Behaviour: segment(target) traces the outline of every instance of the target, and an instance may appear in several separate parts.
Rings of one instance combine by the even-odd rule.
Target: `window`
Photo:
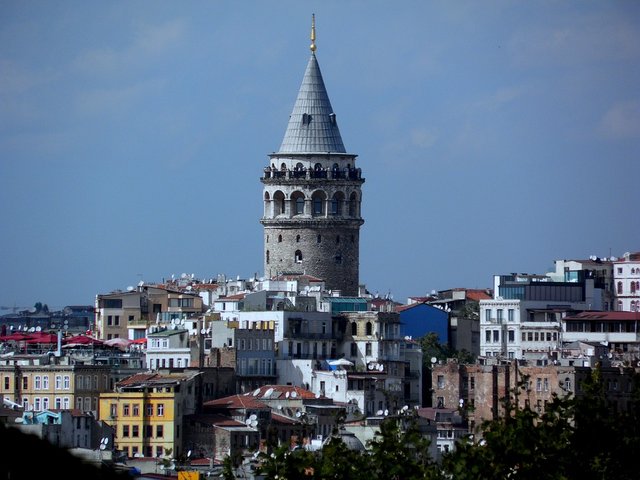
[[[60,375],[56,375],[55,378],[55,389],[57,390],[62,389],[62,376]]]
[[[295,263],[302,263],[302,254],[300,250],[296,250],[295,253]]]
[[[371,322],[367,322],[366,325],[366,334],[367,336],[371,336],[372,334],[372,324]]]
[[[35,397],[34,400],[34,410],[38,411],[41,410],[41,401],[40,397]]]
[[[515,317],[515,313],[514,309],[508,309],[508,322],[513,322]]]
[[[300,237],[301,239],[300,235],[297,235],[296,238],[296,243],[299,243],[300,241]]]
[[[321,243],[321,235],[317,235],[317,242],[318,244]]]
[[[351,325],[351,335],[353,336],[357,336],[357,324],[356,322],[352,322]]]
[[[136,417],[140,415],[140,408],[139,404],[133,404],[132,415]]]
[[[114,418],[117,416],[117,404],[113,403],[114,404],[110,404],[110,415],[113,419]]]
[[[114,318],[114,326],[119,326],[120,322],[119,317],[119,315],[115,315]]]
[[[295,214],[299,215],[304,213],[304,198],[301,194],[295,198]]]
[[[623,292],[623,285],[621,281],[620,280],[617,284],[617,294],[622,294]]]
[[[494,343],[498,343],[500,340],[500,331],[498,330],[493,330],[493,341]]]
[[[43,410],[48,410],[49,408],[49,398],[47,397],[43,397],[42,401],[43,403]]]
[[[41,389],[41,376],[37,375],[39,376],[35,376],[34,381],[34,389],[39,390]]]
[[[131,449],[131,457],[138,457],[139,449],[139,447],[137,446],[132,446]]]
[[[324,211],[323,206],[323,198],[319,195],[315,195],[312,197],[313,207],[313,214],[316,215],[322,215]]]
[[[162,457],[164,454],[163,450],[163,446],[156,446],[156,457]]]
[[[542,380],[541,378],[537,378],[536,381],[536,391],[538,392],[542,391]]]
[[[62,407],[62,399],[60,397],[56,397],[55,400],[55,409],[61,409]]]
[[[156,437],[159,438],[163,438],[164,434],[163,433],[163,425],[157,425],[156,428]]]
[[[132,437],[134,438],[138,438],[139,436],[139,425],[133,425],[132,428]]]
[[[23,383],[22,381],[23,387],[24,390],[28,389],[28,377],[23,377]]]
[[[485,322],[490,322],[491,320],[491,311],[490,309],[486,309],[485,312]]]
[[[497,322],[501,324],[503,321],[503,309],[497,309]]]
[[[4,379],[4,388],[5,390],[9,390],[10,388],[10,378],[9,376],[5,376]]]
[[[123,415],[125,416],[129,416],[130,414],[130,405],[128,404],[124,404],[123,407]]]
[[[122,428],[122,436],[125,437],[125,438],[130,436],[130,429],[129,425],[123,425]]]
[[[42,378],[42,387],[44,390],[48,390],[49,388],[49,377],[48,375],[44,375]]]
[[[282,235],[278,235],[278,243],[282,243],[283,238]]]
[[[164,404],[160,403],[158,404],[157,405],[157,416],[163,416],[164,414]]]
[[[270,260],[270,253],[268,249],[266,252],[266,263],[269,264]]]
[[[544,378],[543,381],[543,390],[546,392],[550,391],[549,390],[549,385],[548,378]]]
[[[144,425],[144,434],[145,438],[151,438],[153,434],[153,426],[151,425]]]
[[[365,346],[365,355],[367,356],[371,356],[372,354],[372,344],[369,342],[367,342]]]
[[[509,330],[508,333],[508,341],[509,343],[513,343],[515,340],[515,331],[513,330]]]
[[[69,397],[64,397],[63,400],[63,409],[69,409],[70,407],[70,401]]]
[[[437,388],[441,389],[444,388],[445,384],[444,375],[438,375],[437,378]]]
[[[351,357],[353,357],[357,356],[357,344],[354,342],[352,342],[350,346],[350,353]]]
[[[70,389],[70,377],[69,375],[65,375],[63,378],[63,389],[68,390]]]
[[[486,330],[485,333],[485,343],[490,343],[491,341],[491,330]]]

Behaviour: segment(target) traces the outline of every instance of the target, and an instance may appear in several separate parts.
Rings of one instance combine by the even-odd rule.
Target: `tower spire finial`
[[[315,28],[315,14],[312,14],[312,25],[311,34],[310,38],[311,40],[310,51],[315,52],[317,48],[315,44],[316,37]]]

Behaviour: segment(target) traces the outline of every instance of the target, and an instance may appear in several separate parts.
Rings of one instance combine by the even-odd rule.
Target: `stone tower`
[[[361,216],[362,185],[365,181],[356,165],[356,155],[346,152],[315,54],[315,21],[311,33],[311,54],[279,152],[270,154],[270,165],[264,169],[263,188],[264,213],[261,222],[264,227],[264,272],[267,277],[291,273],[304,273],[324,280],[327,288],[340,291],[345,296],[357,296],[359,280],[359,231],[364,221]]]

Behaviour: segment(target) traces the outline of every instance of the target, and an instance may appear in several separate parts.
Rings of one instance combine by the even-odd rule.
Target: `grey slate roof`
[[[308,63],[298,95],[290,117],[286,132],[278,153],[346,153],[332,107],[329,99],[315,54],[312,53]]]

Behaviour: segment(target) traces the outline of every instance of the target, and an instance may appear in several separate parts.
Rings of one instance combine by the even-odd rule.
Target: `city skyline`
[[[309,55],[311,13],[316,15],[318,60],[347,152],[356,154],[364,178],[360,248],[360,280],[373,293],[392,294],[397,302],[435,290],[491,287],[492,275],[511,272],[546,273],[556,259],[615,255],[638,250],[640,227],[637,217],[640,133],[640,5],[630,1],[603,3],[534,1],[523,4],[497,1],[479,4],[472,2],[260,2],[25,2],[9,1],[0,6],[0,126],[0,199],[3,225],[0,306],[24,308],[41,301],[53,308],[74,304],[92,304],[96,294],[186,273],[202,278],[262,275],[261,175],[270,154],[280,146]]]

